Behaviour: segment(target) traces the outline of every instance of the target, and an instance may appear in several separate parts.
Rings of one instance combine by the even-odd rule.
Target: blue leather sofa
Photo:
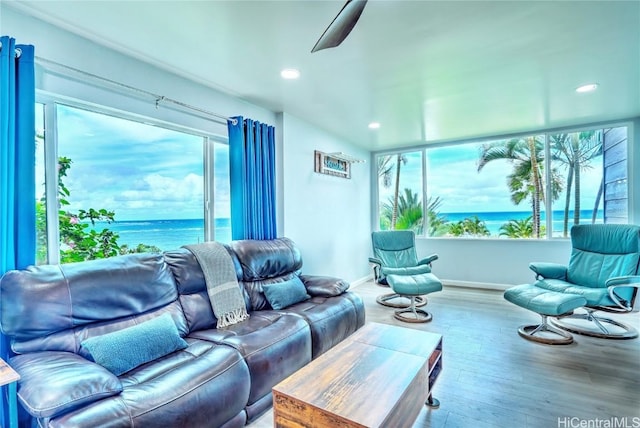
[[[241,427],[271,406],[271,387],[348,336],[365,323],[364,305],[359,296],[348,290],[348,283],[336,278],[301,275],[302,258],[293,241],[283,238],[271,241],[235,241],[226,247],[233,260],[250,319],[219,330],[209,302],[203,273],[193,254],[184,248],[160,254],[145,253],[56,266],[46,265],[6,273],[0,282],[1,330],[10,338],[13,355],[9,362],[21,377],[18,386],[18,400],[29,417],[21,419],[21,425],[56,427]],[[83,344],[89,339],[124,330],[160,316],[172,318],[180,339],[187,342],[179,349],[118,375],[95,362]],[[279,310],[273,310],[261,289],[264,284],[285,282],[300,277],[310,298]],[[133,345],[129,352],[139,352]]]

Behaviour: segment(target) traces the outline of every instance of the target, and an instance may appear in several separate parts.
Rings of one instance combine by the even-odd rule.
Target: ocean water
[[[466,213],[441,213],[449,222],[456,222],[475,215],[480,219],[484,221],[491,235],[499,235],[501,226],[511,220],[523,220],[532,215],[530,211],[521,211],[517,212],[488,212]],[[564,210],[553,211],[552,223],[553,227],[553,236],[561,236],[563,231],[564,215]],[[592,223],[592,210],[580,210],[580,224]],[[595,223],[603,223],[603,210],[598,210]],[[568,226],[569,230],[573,224],[574,218],[574,211],[570,209]],[[546,211],[541,212],[541,224],[546,226]]]
[[[107,228],[119,234],[118,242],[121,246],[125,244],[133,248],[140,244],[153,245],[158,247],[163,251],[177,249],[184,245],[204,242],[204,219],[182,219],[178,220],[151,220],[129,221],[117,221],[112,223],[96,222],[95,230],[100,230]],[[215,236],[217,242],[231,242],[231,232],[230,219],[226,218],[215,219]]]
[[[131,247],[135,247],[139,244],[153,245],[158,247],[163,251],[175,249],[185,245],[204,242],[204,219],[183,219],[181,220],[153,220],[131,221],[119,221],[109,224],[101,222],[96,223],[95,229],[100,230],[107,228],[119,234],[118,244],[125,244]],[[493,212],[441,213],[449,222],[456,222],[475,215],[484,221],[492,236],[498,236],[502,225],[512,219],[521,221],[532,214],[527,211],[519,212]],[[216,241],[228,243],[231,239],[231,233],[230,218],[221,218],[215,220],[215,231]],[[563,211],[553,211],[553,236],[561,236],[563,228]],[[591,223],[592,210],[581,210],[581,223]],[[596,223],[603,223],[603,212],[598,210]],[[569,228],[573,223],[573,211],[569,212]],[[546,224],[546,213],[542,212],[541,217],[541,223]]]

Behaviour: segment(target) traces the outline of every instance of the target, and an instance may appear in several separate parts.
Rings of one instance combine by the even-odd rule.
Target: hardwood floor
[[[423,324],[403,323],[393,318],[393,309],[375,303],[377,295],[389,292],[387,288],[368,282],[353,289],[365,300],[367,320],[443,334],[443,369],[434,389],[434,396],[442,402],[440,408],[432,410],[424,407],[413,427],[481,428],[492,427],[572,428],[577,427],[640,427],[640,339],[626,340],[607,340],[574,335],[574,344],[562,346],[541,345],[520,338],[516,329],[522,324],[538,322],[540,316],[504,301],[501,291],[480,290],[446,286],[442,292],[429,295],[427,310],[433,314],[433,321]],[[273,426],[271,410],[251,424],[251,428],[269,428]],[[640,329],[640,313],[612,317]]]

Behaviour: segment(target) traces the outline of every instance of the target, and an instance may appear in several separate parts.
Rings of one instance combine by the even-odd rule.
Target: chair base
[[[541,315],[542,319],[541,323],[538,325],[523,325],[518,330],[518,334],[525,339],[539,343],[551,345],[567,345],[573,343],[573,337],[571,334],[548,323],[548,317],[545,315]],[[556,338],[541,336],[535,334],[545,332],[551,333],[560,337]]]
[[[397,310],[394,313],[394,317],[399,320],[404,322],[417,323],[423,323],[428,322],[432,320],[432,315],[428,312],[421,309],[417,309],[416,300],[421,296],[405,296],[410,298],[411,302],[409,307]],[[414,316],[408,316],[404,314],[411,314]]]
[[[637,338],[639,335],[638,331],[632,326],[609,318],[599,317],[594,314],[595,310],[585,307],[586,313],[575,313],[550,320],[553,326],[572,333],[598,338],[624,340]],[[598,330],[578,325],[566,321],[571,319],[585,321],[589,322],[597,328]],[[621,331],[615,332],[610,330],[606,325],[617,327]]]
[[[395,308],[407,308],[412,304],[409,302],[392,302],[391,300],[402,298],[407,299],[408,296],[401,295],[397,293],[389,293],[381,295],[376,298],[376,302],[384,306]],[[415,306],[420,307],[425,306],[428,302],[425,296],[417,296]]]

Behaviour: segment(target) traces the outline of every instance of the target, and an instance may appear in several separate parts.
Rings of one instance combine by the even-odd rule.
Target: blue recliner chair
[[[383,305],[398,308],[394,315],[397,319],[408,322],[425,322],[431,320],[431,315],[425,311],[415,308],[427,304],[426,294],[442,290],[442,282],[431,273],[431,263],[439,258],[435,253],[418,261],[415,245],[415,233],[410,230],[399,230],[397,231],[377,231],[372,233],[372,241],[374,257],[368,258],[373,266],[375,280],[378,284],[390,286],[394,292],[382,295],[377,298],[377,302]],[[405,302],[397,302],[403,298]],[[407,317],[407,313],[413,315]]]
[[[632,326],[612,319],[599,316],[595,312],[602,311],[620,314],[633,311],[640,284],[640,226],[632,225],[601,224],[597,225],[576,225],[571,230],[572,253],[567,266],[553,263],[531,263],[530,268],[535,272],[537,281],[533,284],[516,286],[505,291],[505,298],[513,303],[543,315],[543,322],[536,330],[530,329],[520,332],[526,339],[537,340],[531,336],[541,330],[546,330],[546,316],[551,316],[550,324],[568,332],[602,338],[621,339],[630,339],[638,337],[638,331]],[[571,335],[561,342],[536,340],[545,343],[570,343]]]

